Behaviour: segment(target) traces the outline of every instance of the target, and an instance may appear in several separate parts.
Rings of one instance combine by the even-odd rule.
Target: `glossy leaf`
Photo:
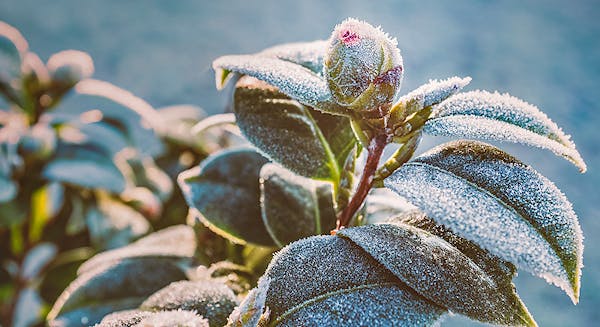
[[[310,70],[300,65],[284,60],[256,55],[230,55],[218,58],[213,63],[213,68],[216,72],[217,88],[223,88],[223,74],[228,74],[232,72],[251,76],[267,83],[279,89],[282,93],[303,104],[312,107],[321,111],[339,115],[346,113],[347,109],[337,104],[332,97],[326,83],[321,77]]]
[[[514,287],[500,289],[493,277],[489,275],[468,257],[443,239],[420,229],[404,224],[396,224],[384,223],[340,230],[337,235],[350,239],[387,268],[416,292],[439,305],[447,308],[453,312],[465,315],[475,320],[502,325],[519,326],[537,326],[529,313],[514,291]]]
[[[327,233],[335,228],[336,216],[332,195],[332,187],[330,183],[321,183],[293,174],[288,170],[275,164],[266,164],[260,171],[262,217],[269,233],[277,245],[282,247],[301,238]]]
[[[426,133],[433,135],[474,138],[519,143],[549,150],[557,155],[562,156],[577,166],[582,173],[586,171],[586,165],[570,139],[561,129],[536,107],[508,94],[491,93],[484,91],[473,91],[457,95],[439,105],[423,128]]]
[[[261,281],[269,286],[258,290],[266,293],[264,307],[269,309],[269,326],[288,326],[309,325],[346,326],[351,320],[353,325],[368,326],[397,326],[432,325],[446,310],[420,296],[397,279],[393,274],[349,240],[334,236],[315,236],[292,243],[276,254]],[[251,299],[260,299],[261,295],[255,295]]]
[[[187,281],[180,281],[173,283],[153,294],[141,304],[140,309],[150,311],[157,311],[184,310],[193,311],[206,318],[212,327],[220,327],[225,325],[228,317],[238,303],[235,294],[225,284],[209,281],[201,281],[197,282]]]
[[[111,312],[135,308],[145,300],[148,296],[172,282],[185,279],[185,274],[178,265],[178,260],[167,258],[137,258],[123,260],[107,265],[103,265],[79,275],[64,291],[54,305],[48,316],[49,324],[53,326],[81,326],[83,317],[86,325],[95,324],[101,320],[104,315]]]
[[[476,243],[493,254],[562,288],[576,303],[579,291],[579,279],[582,263],[582,236],[579,224],[570,203],[553,183],[528,166],[502,151],[487,144],[469,141],[459,141],[442,145],[406,164],[385,181],[385,185],[406,198],[438,223],[442,224],[461,236]]]
[[[148,257],[160,258],[161,257],[177,259],[192,259],[196,250],[196,238],[192,227],[184,225],[178,225],[169,227],[151,234],[136,241],[124,247],[99,253],[81,265],[78,270],[79,275],[94,269],[99,266],[112,263],[129,258]]]
[[[252,149],[238,149],[236,150],[226,150],[208,157],[200,166],[181,173],[178,178],[178,182],[189,206],[196,217],[213,231],[237,243],[244,243],[248,242],[272,247],[273,242],[263,224],[259,200],[260,199],[259,175],[261,167],[269,161]]]
[[[317,74],[322,74],[324,57],[328,47],[328,41],[324,40],[316,40],[318,41],[290,43],[278,45],[268,48],[258,53],[257,55],[264,56],[273,57],[300,65],[307,68]]]
[[[289,98],[274,87],[250,77],[244,77],[237,83],[234,97],[236,118],[238,125],[243,133],[251,142],[271,159],[300,175],[312,178],[338,180],[340,174],[340,170],[355,142],[348,118],[335,116],[321,113],[304,106]]]

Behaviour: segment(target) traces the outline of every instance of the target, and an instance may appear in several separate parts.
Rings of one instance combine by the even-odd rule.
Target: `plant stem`
[[[370,140],[367,150],[367,157],[363,172],[355,193],[349,203],[344,209],[337,219],[336,230],[338,230],[347,226],[364,201],[373,183],[373,179],[379,162],[384,149],[388,142],[388,136],[384,134],[378,134]]]

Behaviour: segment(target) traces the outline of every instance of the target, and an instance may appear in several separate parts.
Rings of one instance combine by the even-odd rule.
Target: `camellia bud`
[[[395,39],[391,38],[379,28],[374,27],[368,23],[352,19],[348,19],[336,26],[331,36],[328,50],[324,63],[324,74],[333,97],[340,104],[355,110],[372,111],[370,110],[387,111],[400,87],[403,74],[402,58]]]

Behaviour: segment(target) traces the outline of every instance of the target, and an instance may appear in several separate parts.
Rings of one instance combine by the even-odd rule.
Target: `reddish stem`
[[[364,201],[373,184],[373,181],[376,170],[382,154],[387,142],[388,137],[384,134],[381,134],[376,136],[371,140],[367,149],[367,157],[363,172],[355,193],[350,201],[339,216],[337,220],[336,231],[347,226]],[[334,230],[331,234],[335,234]]]

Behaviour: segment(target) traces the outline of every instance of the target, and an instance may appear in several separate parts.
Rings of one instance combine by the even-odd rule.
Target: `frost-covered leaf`
[[[213,68],[216,72],[217,87],[222,89],[223,74],[226,73],[234,72],[254,77],[278,88],[282,93],[303,104],[325,112],[339,115],[345,113],[347,109],[337,104],[332,97],[326,83],[321,77],[310,70],[300,65],[285,60],[256,55],[230,55],[218,58],[213,63]]]
[[[386,221],[391,218],[398,216],[402,214],[416,209],[416,207],[392,191],[386,188],[373,188],[370,192],[366,199],[361,213],[363,217],[361,225],[366,225],[378,223]]]
[[[256,54],[262,56],[274,57],[300,65],[309,69],[316,74],[322,74],[323,70],[323,62],[328,45],[328,41],[324,40],[316,40],[318,41],[290,43],[278,45],[268,48]]]
[[[178,182],[189,206],[199,220],[215,232],[235,242],[242,243],[248,242],[272,247],[273,242],[262,222],[260,203],[259,173],[262,166],[269,161],[252,149],[238,149],[234,150],[226,150],[209,157],[199,166],[179,174]]]
[[[134,326],[141,327],[145,327],[149,326],[156,327],[169,327],[173,326],[184,327],[209,327],[209,321],[192,311],[180,310],[174,310],[172,311],[161,311],[150,315],[144,318],[137,324]]]
[[[45,178],[54,181],[62,182],[86,188],[99,188],[118,193],[124,190],[125,186],[125,180],[122,174],[111,160],[111,159],[91,149],[81,148],[80,149],[66,150],[58,153],[56,158],[48,163],[43,169],[42,174]]]
[[[332,195],[332,187],[330,183],[316,181],[293,174],[288,170],[275,164],[266,164],[261,170],[261,200],[263,220],[269,233],[277,245],[282,247],[292,242],[305,237],[327,233],[335,228],[336,216]]]
[[[152,157],[142,155],[132,148],[129,148],[119,152],[115,158],[115,162],[120,170],[126,178],[130,187],[143,187],[149,189],[155,194],[164,202],[170,198],[173,190],[173,183],[170,178],[161,168],[157,166]]]
[[[259,326],[265,326],[268,322],[270,318],[270,310],[265,307],[266,296],[269,285],[269,280],[263,276],[258,281],[257,287],[249,291],[240,305],[236,307],[228,318],[227,327],[237,327],[250,326],[254,327]]]
[[[152,312],[143,311],[135,309],[136,310],[125,310],[112,313],[107,315],[103,318],[99,324],[95,325],[95,327],[130,327],[134,326],[139,323],[143,319],[153,314]]]
[[[289,98],[274,87],[251,77],[244,77],[237,83],[234,97],[236,118],[238,125],[245,136],[258,148],[272,159],[285,167],[302,176],[335,180],[339,179],[340,170],[355,142],[354,136],[348,118],[321,113],[304,106]]]
[[[468,257],[443,239],[420,229],[401,223],[395,224],[386,223],[339,230],[337,235],[348,238],[357,244],[392,272],[402,281],[421,295],[439,305],[447,308],[453,312],[465,315],[475,320],[502,325],[519,326],[536,326],[534,321],[512,287],[501,289],[494,279]]]
[[[53,83],[53,87],[59,89],[58,92],[64,92],[73,86],[78,82],[84,79],[91,77],[94,71],[94,66],[92,58],[85,52],[74,50],[65,50],[54,54],[48,59],[47,66]]]
[[[406,198],[422,210],[431,218],[463,237],[476,243],[493,254],[562,288],[576,303],[579,293],[579,277],[581,272],[583,247],[581,230],[576,216],[569,201],[553,183],[528,166],[502,151],[484,143],[468,141],[458,141],[442,145],[406,164],[385,181],[385,185]]]
[[[427,83],[422,85],[416,89],[403,96],[399,100],[399,102],[407,102],[414,101],[419,104],[420,109],[437,104],[445,100],[451,96],[459,92],[463,88],[470,83],[471,79],[470,77],[460,78],[455,76],[444,80],[431,80]]]
[[[212,327],[220,327],[225,325],[228,317],[238,303],[235,294],[225,284],[209,281],[180,281],[173,283],[153,294],[141,304],[140,309],[151,311],[166,311],[179,309],[184,310],[193,311],[206,318]]]
[[[434,111],[424,127],[426,133],[433,135],[474,138],[519,143],[549,150],[557,155],[562,156],[577,166],[582,173],[586,171],[586,165],[570,139],[561,129],[536,107],[519,99],[506,94],[492,93],[484,91],[473,91],[457,95],[440,104]]]
[[[75,125],[84,136],[83,143],[91,145],[105,151],[107,155],[112,156],[129,145],[128,137],[123,131],[108,123],[103,121],[80,124]]]
[[[146,236],[127,246],[100,253],[91,258],[80,266],[77,274],[81,274],[94,269],[100,265],[116,262],[127,258],[144,257],[186,258],[192,259],[196,250],[196,238],[192,227],[185,225],[172,226]]]
[[[12,26],[0,21],[0,93],[5,85],[7,86],[13,80],[19,77],[21,73],[21,67],[22,57],[27,50],[28,46],[27,42],[18,30]]]
[[[265,307],[270,310],[269,319],[270,326],[347,326],[351,320],[353,325],[362,326],[416,326],[433,325],[438,318],[446,312],[444,308],[440,307],[420,296],[400,281],[388,270],[349,240],[334,236],[314,236],[291,244],[276,254],[263,277],[270,283],[261,291],[266,292]]]
[[[130,258],[107,265],[101,265],[80,275],[64,291],[55,303],[48,316],[49,324],[53,326],[87,326],[99,322],[106,313],[134,308],[141,304],[148,296],[172,282],[187,279],[179,265],[182,261],[169,258]]]

